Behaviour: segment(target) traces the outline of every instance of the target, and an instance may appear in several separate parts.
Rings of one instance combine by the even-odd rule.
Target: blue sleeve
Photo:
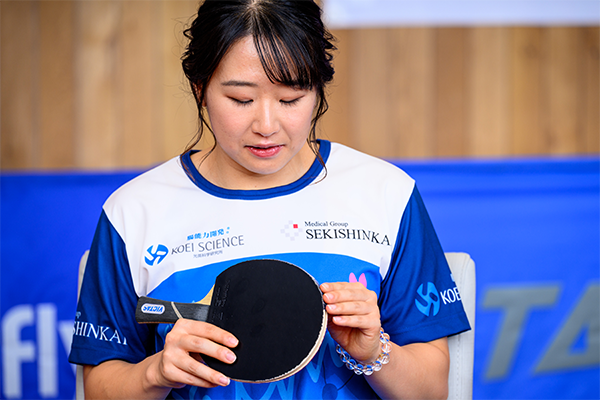
[[[143,360],[149,353],[148,343],[154,338],[148,326],[138,324],[135,319],[135,310],[138,298],[135,292],[125,250],[125,244],[110,222],[106,214],[102,212],[90,250],[81,289],[74,326],[72,346],[69,361],[73,363],[96,365],[107,360],[118,359],[133,363]]]
[[[383,327],[395,343],[402,345],[418,342],[426,342],[459,333],[470,328],[459,294],[451,274],[443,251],[416,185],[402,217],[389,270],[383,280],[379,300]]]

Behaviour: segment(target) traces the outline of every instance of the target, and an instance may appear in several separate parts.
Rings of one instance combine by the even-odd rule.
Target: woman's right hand
[[[206,355],[229,364],[235,362],[235,355],[231,349],[238,345],[238,340],[231,334],[209,323],[185,319],[179,319],[174,325],[171,331],[166,336],[164,349],[159,353],[152,364],[153,368],[149,368],[148,380],[158,386],[174,388],[178,388],[188,385],[208,388],[218,386],[227,386],[231,380],[221,373],[212,369],[202,362],[202,355]]]
[[[227,363],[232,363],[236,357],[230,349],[238,345],[238,340],[231,334],[213,325],[204,322],[181,319],[174,324],[172,329],[166,336],[164,349],[135,364],[116,359],[103,362],[97,366],[85,365],[83,369],[85,399],[163,399],[167,397],[171,389],[191,385],[208,388],[228,385],[230,381],[228,377],[210,368],[202,362],[201,353]]]
[[[208,388],[218,386],[227,386],[231,379],[210,368],[202,362],[202,354],[218,359],[226,363],[232,363],[236,357],[230,349],[238,345],[238,340],[231,334],[211,324],[203,322],[184,319],[180,319],[174,325],[172,329],[166,336],[164,349],[135,364],[116,359],[103,362],[97,366],[85,365],[83,369],[85,399],[163,399],[167,397],[171,389],[191,385]]]

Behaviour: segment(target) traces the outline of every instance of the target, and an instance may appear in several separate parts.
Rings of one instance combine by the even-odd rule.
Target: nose
[[[258,108],[257,106],[252,127],[253,132],[258,134],[264,137],[268,137],[278,132],[280,128],[279,118],[275,109],[277,107],[269,102],[263,102]]]

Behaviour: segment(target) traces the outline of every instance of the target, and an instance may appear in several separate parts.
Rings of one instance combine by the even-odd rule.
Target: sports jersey
[[[143,325],[135,323],[135,309],[139,295],[177,302],[195,302],[204,298],[210,290],[217,275],[229,266],[244,260],[260,258],[279,259],[300,266],[320,282],[360,282],[377,294],[383,328],[398,345],[430,341],[470,329],[443,252],[413,179],[396,166],[341,145],[322,140],[319,149],[325,168],[317,159],[303,177],[288,185],[262,190],[230,190],[215,186],[201,176],[191,161],[189,153],[172,159],[130,181],[111,195],[104,205],[90,251],[77,310],[70,362],[95,365],[107,360],[118,359],[135,363],[162,349],[171,324]],[[233,382],[227,387],[208,389],[188,386],[172,390],[170,397],[208,399],[306,399],[325,398],[356,399],[377,398],[365,379],[346,369],[336,353],[334,340],[327,333],[319,351],[309,364],[297,374],[278,382],[258,384]]]

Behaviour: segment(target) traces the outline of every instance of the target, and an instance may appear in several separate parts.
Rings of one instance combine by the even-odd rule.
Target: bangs
[[[317,73],[315,63],[310,56],[311,52],[307,49],[305,40],[292,32],[278,32],[275,34],[272,32],[262,32],[254,36],[254,43],[265,73],[271,82],[278,83],[288,86],[304,90],[309,90],[318,85],[320,80]]]

